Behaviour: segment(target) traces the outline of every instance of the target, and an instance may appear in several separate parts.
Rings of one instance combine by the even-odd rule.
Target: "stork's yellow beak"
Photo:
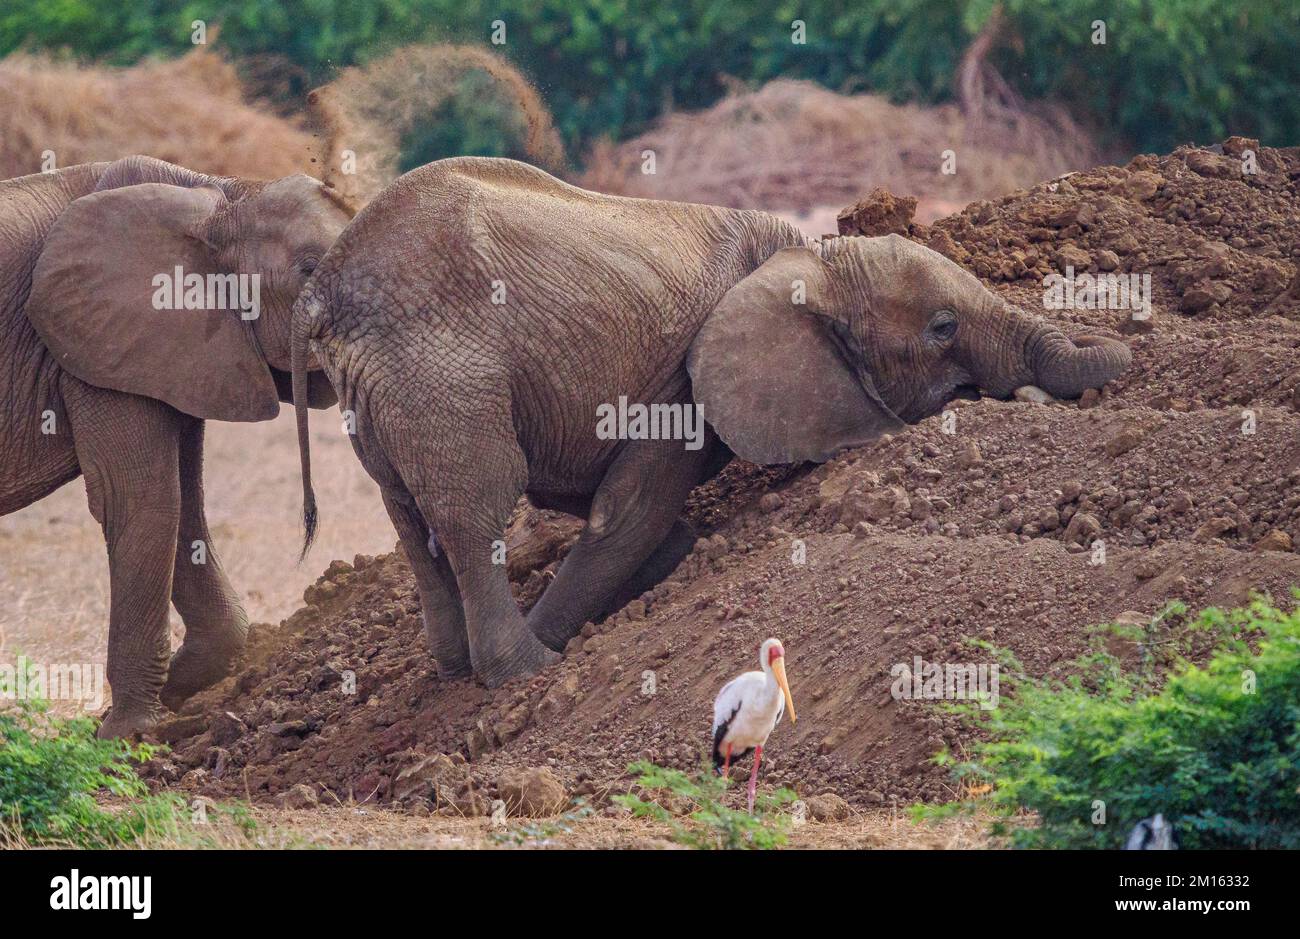
[[[795,710],[786,674],[783,656],[774,661],[771,666],[775,678],[783,694],[788,715],[792,724],[796,722]]]

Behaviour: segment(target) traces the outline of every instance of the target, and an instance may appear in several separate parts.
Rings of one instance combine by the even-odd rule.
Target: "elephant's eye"
[[[949,342],[955,335],[958,328],[958,322],[955,314],[947,310],[940,310],[933,315],[927,328],[928,333],[936,340],[942,342]]]
[[[301,274],[305,276],[310,276],[314,271],[318,263],[317,259],[313,257],[309,257],[300,261],[298,266]]]

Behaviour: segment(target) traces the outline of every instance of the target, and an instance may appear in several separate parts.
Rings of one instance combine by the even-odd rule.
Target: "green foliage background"
[[[220,45],[238,59],[262,55],[281,56],[302,69],[304,82],[327,82],[336,67],[365,62],[395,46],[416,41],[488,41],[493,20],[507,23],[506,53],[536,81],[553,111],[572,154],[596,135],[624,137],[641,129],[668,106],[697,109],[721,97],[727,76],[754,84],[778,76],[810,78],[836,90],[876,89],[900,100],[935,102],[950,98],[960,54],[992,13],[998,0],[596,0],[60,0],[6,0],[0,15],[0,55],[18,49],[66,49],[83,58],[126,65],[150,54],[175,56],[188,50],[191,21],[221,26]],[[1259,137],[1271,145],[1300,144],[1300,5],[1292,0],[1001,0],[1007,24],[992,60],[1012,85],[1029,99],[1055,96],[1106,133],[1146,150],[1166,150],[1183,141],[1211,142],[1233,132]],[[502,145],[488,119],[464,120],[479,152]],[[791,22],[806,22],[807,44],[791,43]],[[1106,45],[1092,44],[1093,21],[1106,22]]]

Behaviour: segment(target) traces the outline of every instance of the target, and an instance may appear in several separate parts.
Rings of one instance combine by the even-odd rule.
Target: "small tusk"
[[[1014,396],[1017,400],[1039,404],[1049,404],[1055,402],[1056,399],[1039,387],[1031,385],[1027,385],[1017,388],[1014,392]]]

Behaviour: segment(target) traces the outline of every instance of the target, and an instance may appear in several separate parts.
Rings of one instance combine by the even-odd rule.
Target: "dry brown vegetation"
[[[301,172],[326,178],[359,207],[398,175],[401,137],[450,98],[464,92],[459,80],[473,72],[485,73],[515,119],[524,150],[538,164],[558,171],[564,165],[564,150],[544,103],[527,80],[501,57],[484,48],[452,45],[414,45],[401,48],[363,68],[349,68],[310,96],[315,111],[285,118],[251,100],[233,65],[204,46],[176,60],[116,69],[79,65],[43,56],[13,55],[0,62],[0,179],[42,171],[44,152],[51,151],[58,167],[142,153],[208,173],[268,179]],[[355,152],[356,173],[340,173],[344,150]],[[310,131],[315,124],[324,130],[319,136]]]
[[[86,67],[41,56],[11,55],[0,62],[0,179],[42,172],[42,153],[50,150],[60,167],[142,153],[208,173],[266,179],[312,170],[313,138],[305,129],[248,103],[233,66],[202,46],[182,58],[123,69]]]
[[[877,94],[840,95],[807,81],[776,80],[755,91],[738,90],[705,112],[670,114],[648,132],[619,144],[604,142],[593,148],[580,184],[592,189],[634,196],[808,212],[819,206],[848,204],[876,185],[899,193],[948,202],[953,210],[975,199],[997,196],[1099,161],[1089,139],[1065,118],[1033,115],[1026,109],[945,106],[933,108],[893,104]],[[956,154],[956,174],[941,173],[942,152],[951,149]],[[641,171],[646,149],[655,152],[655,174]]]

